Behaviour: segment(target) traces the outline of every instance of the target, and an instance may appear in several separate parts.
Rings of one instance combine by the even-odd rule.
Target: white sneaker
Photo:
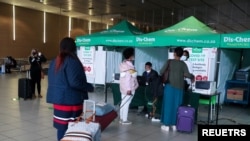
[[[150,116],[147,114],[145,114],[145,117],[148,118]]]
[[[150,120],[153,122],[160,122],[160,119],[154,118],[154,117]]]
[[[128,121],[122,121],[121,124],[124,125],[129,125],[133,123],[129,121]]]
[[[161,128],[161,130],[165,131],[169,131],[169,126],[162,125]]]
[[[175,131],[177,130],[176,126],[171,126],[172,130]]]
[[[121,118],[119,121],[120,125],[122,122]]]

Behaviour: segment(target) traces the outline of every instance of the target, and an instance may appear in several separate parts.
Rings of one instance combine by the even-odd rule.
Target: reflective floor
[[[51,105],[46,103],[47,75],[42,81],[42,92],[43,98],[39,99],[29,100],[18,99],[18,79],[26,76],[25,73],[14,72],[10,74],[0,74],[0,141],[56,141],[56,130],[52,126],[52,110]],[[138,114],[138,110],[131,109],[129,113],[129,119],[134,123],[131,125],[120,125],[117,119],[112,122],[102,133],[101,141],[175,141],[197,141],[197,124],[193,133],[183,133],[172,131],[167,132],[160,129],[161,124],[158,122],[152,122],[143,115]],[[218,123],[221,124],[250,124],[250,108],[247,106],[232,104],[223,105],[220,111]],[[95,93],[89,93],[90,99],[99,102],[104,102],[104,86],[96,86]],[[207,117],[208,106],[200,105],[198,115],[198,123],[203,124]],[[113,104],[113,97],[110,89],[108,89],[108,101],[106,102]]]

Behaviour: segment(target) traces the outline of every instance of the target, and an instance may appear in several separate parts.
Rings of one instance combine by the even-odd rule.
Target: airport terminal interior
[[[0,97],[1,95],[0,102],[0,141],[56,141],[56,131],[52,124],[53,114],[52,105],[46,103],[47,75],[42,81],[42,94],[43,98],[38,98],[30,100],[18,99],[18,79],[26,77],[26,72],[14,72],[10,74],[0,74],[0,90],[1,88]],[[140,114],[137,109],[131,109],[128,118],[132,121],[131,125],[120,125],[118,118],[113,121],[101,134],[101,141],[149,141],[153,140],[158,141],[196,141],[198,138],[197,134],[198,124],[206,124],[208,113],[208,105],[199,105],[199,109],[198,113],[197,122],[195,125],[194,132],[190,133],[184,133],[170,130],[169,132],[161,131],[161,122],[153,122],[144,115]],[[250,111],[249,107],[237,104],[228,104],[226,105],[221,105],[218,118],[218,124],[233,125],[250,124],[250,120],[249,117]],[[98,102],[105,102],[105,97],[104,86],[97,85],[94,92],[89,93],[89,99]],[[107,102],[113,105],[113,96],[110,88],[108,88]],[[209,124],[215,125],[215,116],[213,116],[213,122]]]
[[[56,130],[53,126],[53,105],[46,103],[46,96],[48,84],[48,78],[47,73],[41,81],[42,98],[37,97],[33,99],[24,99],[18,97],[18,80],[21,78],[26,78],[29,67],[28,58],[33,48],[38,49],[47,57],[48,61],[44,65],[44,69],[48,69],[48,64],[58,53],[60,40],[66,36],[74,38],[104,31],[124,20],[128,21],[142,33],[149,33],[170,27],[191,16],[202,22],[201,30],[204,28],[215,34],[216,39],[225,36],[229,33],[230,37],[224,39],[225,42],[229,42],[228,46],[220,44],[223,40],[216,40],[216,42],[211,42],[210,48],[212,53],[207,56],[212,58],[214,68],[207,64],[207,70],[217,72],[213,74],[218,81],[218,88],[223,94],[212,104],[197,103],[197,115],[193,132],[180,132],[171,130],[167,131],[161,130],[162,123],[148,118],[141,111],[143,107],[131,106],[129,110],[128,119],[133,123],[130,125],[120,125],[118,117],[109,124],[106,129],[101,132],[101,141],[198,141],[198,129],[199,125],[241,125],[250,125],[250,110],[249,106],[250,98],[249,68],[243,75],[248,77],[240,78],[241,82],[229,81],[234,77],[234,72],[243,67],[249,66],[250,40],[250,0],[110,0],[106,1],[100,0],[0,0],[0,66],[3,68],[7,56],[13,56],[17,61],[17,67],[11,70],[13,73],[7,73],[1,70],[0,73],[0,141],[57,141],[57,134]],[[161,48],[153,46],[144,50],[141,48],[136,50],[140,56],[138,60],[144,60],[137,65],[142,66],[139,71],[144,71],[144,63],[151,59],[158,70],[169,56],[167,54],[168,45]],[[111,88],[106,83],[100,84],[91,83],[94,87],[94,92],[88,92],[89,99],[97,102],[106,102],[118,109],[117,101],[115,102],[114,94]],[[118,60],[117,54],[123,49],[120,44],[115,46],[109,45],[102,51],[115,51],[108,54],[110,62],[117,66]],[[237,96],[231,95],[230,99],[226,97],[227,89],[229,85],[232,87],[244,87]],[[185,31],[195,30],[193,29],[181,28]],[[111,71],[115,71],[109,68],[109,78],[111,75]],[[211,43],[217,43],[219,50],[215,45]],[[244,36],[236,38],[239,34]],[[203,55],[200,60],[205,60]],[[170,47],[177,46],[172,44]],[[200,76],[202,79],[207,77]],[[117,33],[121,30],[115,30]],[[100,58],[99,61],[105,61]],[[153,57],[149,56],[150,52]],[[96,47],[100,45],[92,45]],[[157,53],[154,49],[158,49]],[[179,46],[186,46],[182,44]],[[148,56],[141,56],[147,54]]]

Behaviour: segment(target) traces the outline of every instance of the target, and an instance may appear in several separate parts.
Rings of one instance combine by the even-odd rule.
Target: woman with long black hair
[[[47,102],[53,104],[54,113],[53,124],[57,131],[57,137],[58,141],[62,139],[66,131],[68,126],[68,122],[76,120],[76,118],[80,116],[82,112],[83,108],[83,101],[88,98],[88,91],[93,91],[92,85],[88,84],[86,78],[83,65],[78,58],[76,54],[76,45],[74,39],[66,37],[61,40],[60,47],[60,52],[57,56],[50,64],[48,72],[48,81],[47,98]]]

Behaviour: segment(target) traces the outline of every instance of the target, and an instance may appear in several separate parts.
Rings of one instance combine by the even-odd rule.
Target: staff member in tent
[[[190,60],[189,62],[189,54],[188,50],[184,50],[183,53],[182,58],[181,56],[181,60],[185,62],[188,68],[189,72],[193,74],[193,64]],[[187,90],[192,88],[192,84],[191,79],[187,78],[184,78],[186,82],[187,85],[185,86],[184,87],[185,90],[187,91]]]

